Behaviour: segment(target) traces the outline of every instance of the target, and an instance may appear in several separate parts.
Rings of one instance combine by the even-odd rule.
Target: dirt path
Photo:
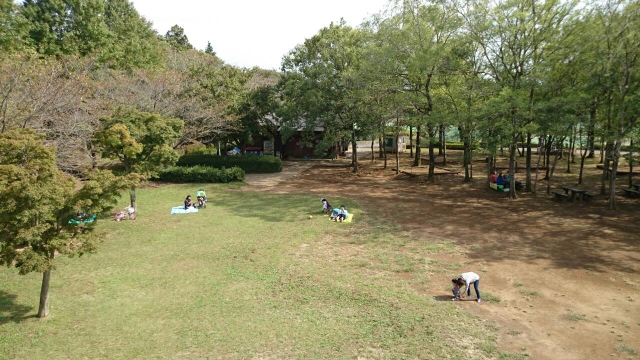
[[[278,173],[262,174],[247,174],[245,177],[245,183],[252,186],[273,186],[286,181],[290,180],[302,172],[312,167],[316,163],[308,161],[305,162],[301,161],[283,161],[283,171]]]
[[[396,223],[417,239],[443,239],[452,241],[467,254],[462,258],[440,255],[443,262],[465,262],[465,271],[477,271],[481,277],[481,290],[499,298],[500,302],[463,302],[459,305],[469,308],[484,320],[496,322],[499,329],[499,345],[504,351],[529,353],[533,359],[575,359],[638,358],[632,351],[640,348],[640,201],[621,199],[619,212],[605,210],[604,200],[596,199],[590,203],[559,203],[546,198],[536,199],[526,193],[516,200],[507,200],[504,194],[484,188],[481,180],[464,185],[459,175],[438,176],[438,185],[425,185],[423,176],[397,175],[370,165],[364,165],[360,176],[354,176],[349,169],[316,167],[308,169],[277,187],[252,188],[272,192],[301,192],[352,199],[368,212],[378,209],[397,209],[376,214]],[[443,287],[434,286],[427,295],[439,299],[448,299],[448,294],[438,291]],[[448,283],[450,279],[444,273],[431,278],[437,282]],[[340,191],[327,179],[340,179]]]

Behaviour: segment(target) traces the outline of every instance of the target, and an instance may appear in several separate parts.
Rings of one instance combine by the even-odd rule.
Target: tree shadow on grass
[[[33,309],[33,307],[20,304],[16,303],[17,296],[12,294],[7,293],[6,291],[0,290],[0,325],[12,322],[18,323],[36,316],[34,314],[28,315]]]
[[[249,192],[233,193],[234,196],[224,196],[218,204],[222,203],[225,208],[237,215],[252,218],[258,218],[268,222],[297,221],[305,221],[309,215],[321,217],[323,215],[319,197],[299,195],[263,194],[257,195]],[[338,199],[333,203],[338,204]]]

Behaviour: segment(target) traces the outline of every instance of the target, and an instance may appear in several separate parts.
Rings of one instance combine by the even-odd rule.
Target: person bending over
[[[479,282],[480,278],[479,275],[473,272],[468,272],[466,273],[462,273],[458,278],[456,282],[460,287],[464,286],[466,288],[461,293],[467,292],[467,298],[469,298],[471,294],[471,290],[470,287],[473,283],[475,292],[477,297],[476,301],[481,303],[481,297],[479,289]]]

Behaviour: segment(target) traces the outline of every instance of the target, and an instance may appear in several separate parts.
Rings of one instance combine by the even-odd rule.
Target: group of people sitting
[[[200,208],[204,207],[207,199],[201,196],[197,196],[197,200],[196,202],[192,202],[191,195],[187,195],[186,199],[184,201],[184,209],[186,210],[190,208],[191,207],[196,208]]]
[[[337,222],[341,222],[347,219],[349,215],[348,211],[346,210],[344,205],[341,205],[340,208],[332,208],[327,199],[325,198],[321,198],[323,213],[331,215],[331,220]]]
[[[509,170],[506,170],[504,174],[501,171],[499,174],[494,170],[490,178],[490,183],[498,185],[496,186],[501,186],[504,188],[509,188],[510,186],[511,176],[510,178]],[[515,184],[516,190],[521,190],[523,187],[521,182],[517,180],[515,180]]]

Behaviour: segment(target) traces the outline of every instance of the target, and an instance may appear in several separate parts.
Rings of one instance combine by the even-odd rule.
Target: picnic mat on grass
[[[195,213],[199,212],[197,208],[189,207],[189,208],[185,210],[184,207],[185,206],[175,206],[177,207],[172,207],[171,212],[171,214],[180,214]]]
[[[351,223],[353,218],[353,214],[349,213],[351,214],[348,214],[346,219],[341,222],[345,223]],[[331,217],[330,220],[332,220]]]

